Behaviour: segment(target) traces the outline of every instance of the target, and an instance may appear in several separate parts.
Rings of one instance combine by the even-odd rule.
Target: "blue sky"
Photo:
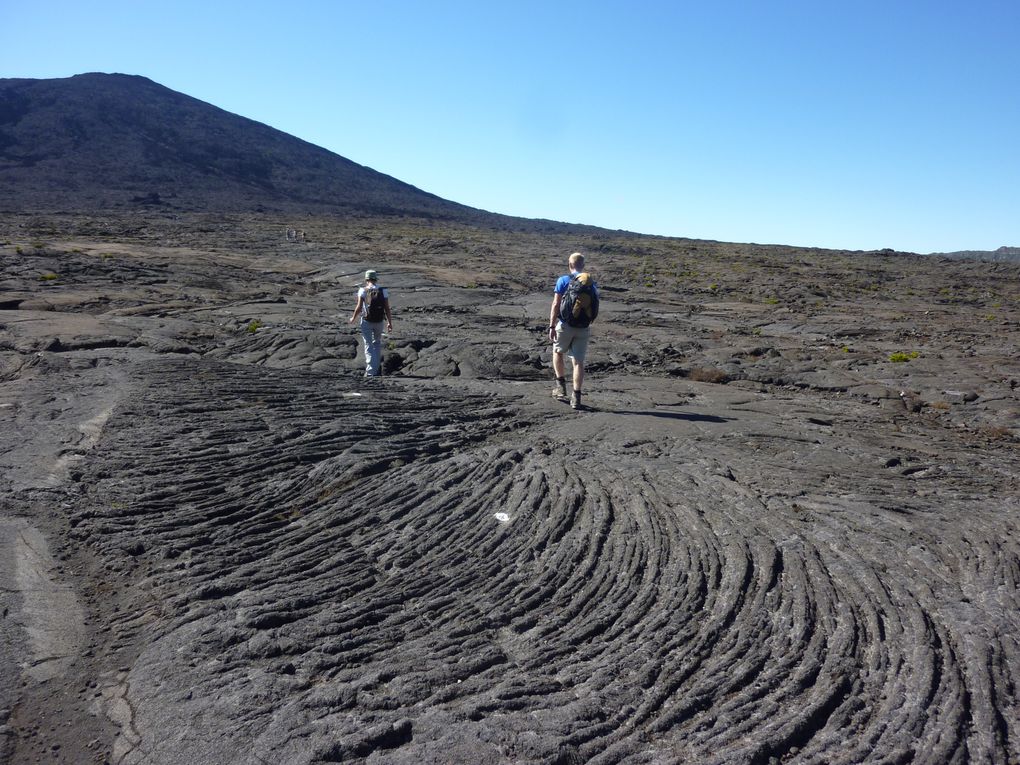
[[[484,2],[385,0],[353,2],[147,2],[7,0],[0,5],[0,77],[54,78],[92,71],[136,73],[240,115],[258,120],[445,198],[487,210],[672,236],[855,249],[893,248],[921,252],[1020,246],[1020,0],[958,2],[783,0],[752,2]]]

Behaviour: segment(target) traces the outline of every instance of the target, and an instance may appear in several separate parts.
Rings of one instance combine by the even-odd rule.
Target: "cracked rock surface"
[[[481,231],[426,222],[302,221],[308,241],[286,242],[284,222],[239,218],[160,219],[47,217],[13,219],[1,235],[0,365],[0,762],[219,763],[1020,763],[1020,496],[1018,480],[1020,269],[1009,265],[589,234],[577,237]],[[568,253],[585,250],[604,288],[580,413],[551,397],[546,327],[551,287]],[[381,379],[365,379],[349,315],[359,274],[375,266],[392,292],[395,316]]]

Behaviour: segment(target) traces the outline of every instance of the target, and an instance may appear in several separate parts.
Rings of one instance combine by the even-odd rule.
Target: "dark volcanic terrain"
[[[1020,528],[1018,492],[1020,266],[872,253],[847,253],[575,232],[500,231],[433,219],[151,213],[5,215],[0,229],[0,762],[207,763],[959,763],[1020,763]],[[585,251],[604,291],[581,413],[551,398],[546,325],[553,282],[573,250]],[[363,270],[378,268],[396,310],[382,379],[364,380],[354,331],[346,323]]]

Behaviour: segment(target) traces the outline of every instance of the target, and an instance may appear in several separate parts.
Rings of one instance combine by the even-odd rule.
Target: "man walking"
[[[569,255],[568,264],[571,273],[561,276],[556,282],[550,315],[549,337],[553,344],[552,366],[556,379],[553,396],[563,399],[567,398],[564,353],[572,357],[572,395],[570,401],[571,407],[576,410],[581,408],[581,395],[584,373],[584,363],[590,336],[590,325],[598,313],[599,299],[597,286],[590,274],[584,272],[585,258],[580,252]]]
[[[360,328],[365,346],[364,352],[366,366],[365,377],[381,376],[381,347],[385,321],[385,331],[392,331],[392,319],[387,290],[378,285],[378,273],[374,270],[367,270],[365,274],[365,285],[359,288],[356,306],[348,323],[353,323],[361,316]]]

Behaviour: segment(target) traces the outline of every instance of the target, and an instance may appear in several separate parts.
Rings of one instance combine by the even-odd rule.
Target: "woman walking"
[[[384,327],[387,332],[392,331],[392,320],[387,289],[378,285],[378,273],[374,270],[366,270],[365,275],[365,284],[358,289],[357,302],[349,322],[353,324],[360,316],[360,328],[365,347],[364,351],[366,368],[365,377],[381,376],[381,352]]]

